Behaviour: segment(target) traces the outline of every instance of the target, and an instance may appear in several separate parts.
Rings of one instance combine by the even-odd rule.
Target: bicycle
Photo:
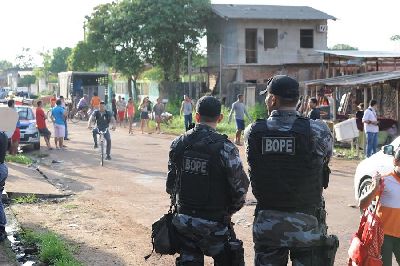
[[[98,130],[99,137],[100,147],[101,163],[100,163],[102,167],[104,164],[104,133],[105,135],[108,131],[108,128],[107,128],[103,131]]]
[[[71,122],[75,124],[76,123],[80,121],[87,121],[89,119],[89,115],[88,112],[85,111],[86,108],[79,110],[78,109],[74,109],[69,112],[68,116]]]

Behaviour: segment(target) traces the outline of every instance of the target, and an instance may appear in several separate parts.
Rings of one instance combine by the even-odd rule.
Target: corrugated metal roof
[[[221,17],[225,18],[234,19],[275,19],[298,20],[318,20],[329,19],[336,20],[336,18],[323,12],[307,6],[284,6],[262,5],[245,5],[223,4],[212,4],[212,9],[215,13]]]
[[[368,51],[348,50],[316,50],[316,52],[333,55],[345,57],[366,58],[394,58],[399,57],[400,59],[400,52],[392,51]]]
[[[75,75],[89,76],[91,75],[104,76],[108,76],[108,73],[106,72],[90,72],[74,71],[68,71],[66,72],[62,72],[58,73],[59,76],[72,75],[72,74]]]
[[[340,76],[331,78],[313,80],[301,82],[302,85],[309,86],[323,85],[328,86],[350,86],[365,85],[369,85],[383,83],[390,80],[400,80],[400,71],[393,71],[389,72],[371,72],[353,75]]]

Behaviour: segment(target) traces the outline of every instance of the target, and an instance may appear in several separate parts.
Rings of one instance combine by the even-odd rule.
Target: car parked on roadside
[[[33,109],[29,106],[17,106],[15,107],[17,111],[19,116],[20,126],[19,125],[20,131],[20,144],[23,145],[32,145],[35,150],[39,150],[40,148],[40,135],[38,130],[36,126],[36,121]]]
[[[394,152],[400,145],[400,136],[393,140],[390,144],[382,147],[381,150],[374,154],[370,157],[365,159],[358,164],[354,177],[354,187],[355,197],[357,201],[360,196],[366,192],[368,188],[372,181],[372,177],[378,172],[383,175],[383,174],[387,174],[393,171],[393,156]]]

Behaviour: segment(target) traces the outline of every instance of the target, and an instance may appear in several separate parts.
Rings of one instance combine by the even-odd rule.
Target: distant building
[[[327,20],[336,18],[313,8],[304,6],[239,5],[226,4],[213,4],[212,9],[214,16],[207,30],[208,37],[207,43],[209,83],[210,89],[215,89],[219,88],[220,46],[222,44],[222,96],[226,95],[226,85],[232,82],[265,83],[269,78],[278,73],[287,74],[295,77],[300,81],[319,78],[322,72],[323,55],[314,50],[327,50]]]

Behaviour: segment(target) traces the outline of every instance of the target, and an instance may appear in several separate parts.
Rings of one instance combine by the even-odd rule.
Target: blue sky
[[[25,47],[31,48],[36,55],[41,51],[54,48],[59,46],[63,47],[67,46],[72,47],[83,38],[83,26],[84,16],[90,14],[94,6],[111,1],[103,0],[0,0],[1,11],[8,10],[0,15],[0,20],[2,36],[0,43],[0,60],[5,59],[13,62],[16,55]],[[400,50],[400,42],[390,41],[390,36],[400,33],[398,10],[400,10],[400,1],[392,0],[382,0],[378,1],[370,0],[356,1],[340,0],[220,0],[212,0],[212,3],[291,5],[301,6],[306,5],[318,9],[338,18],[338,20],[328,22],[328,47],[338,43],[345,43],[357,47],[361,50]],[[39,62],[39,56],[36,56],[37,62]]]

